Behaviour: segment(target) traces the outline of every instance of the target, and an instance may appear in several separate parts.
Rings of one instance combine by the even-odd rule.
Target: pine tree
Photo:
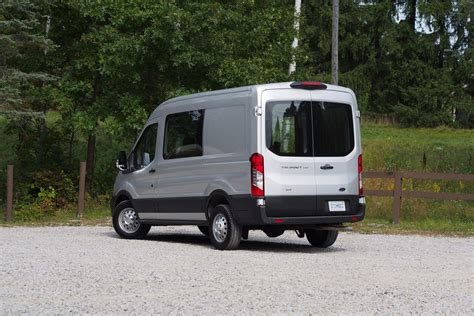
[[[34,62],[31,58],[42,54],[47,48],[53,46],[50,41],[38,32],[39,23],[36,8],[32,3],[26,0],[19,1],[9,0],[5,0],[0,3],[0,111],[15,114],[19,114],[34,115],[27,94],[28,90],[33,86],[43,85],[45,83],[50,82],[53,78],[46,73],[34,70]],[[27,111],[27,113],[22,113],[22,111]]]

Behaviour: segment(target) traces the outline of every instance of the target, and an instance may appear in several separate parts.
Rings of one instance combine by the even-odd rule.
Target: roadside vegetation
[[[364,155],[364,171],[421,171],[455,173],[474,173],[474,130],[458,129],[443,127],[433,129],[405,128],[387,125],[364,123],[362,127],[362,135]],[[110,225],[109,193],[104,193],[96,196],[88,195],[84,217],[79,221],[76,217],[76,208],[78,173],[73,177],[41,173],[41,179],[37,179],[34,183],[16,183],[17,194],[21,193],[27,197],[20,201],[16,201],[13,225]],[[367,197],[367,213],[365,222],[354,224],[354,231],[366,233],[411,233],[435,235],[474,236],[474,203],[457,201],[440,201],[424,199],[403,199],[400,225],[391,225],[392,207],[392,198],[384,197]],[[102,166],[104,177],[104,191],[110,192],[116,172],[114,164],[117,148],[128,149],[132,143],[116,144],[104,133],[98,133],[98,151],[103,153],[98,159],[97,163]],[[404,182],[404,189],[424,191],[474,193],[474,184],[464,181],[416,180]],[[365,179],[365,189],[393,189],[394,183],[388,179]],[[0,137],[10,142],[8,146],[2,143],[3,149],[16,145],[16,141],[1,133]],[[44,187],[35,188],[44,180]],[[87,139],[81,139],[82,145],[86,145]],[[0,172],[5,172],[4,162]]]
[[[399,128],[388,125],[380,125],[367,123],[362,125],[362,135],[364,163],[364,171],[410,171],[448,173],[474,174],[474,130],[464,129],[454,129],[445,127],[431,128]],[[389,197],[367,197],[367,216],[365,222],[355,225],[356,230],[364,232],[391,232],[395,233],[406,232],[460,235],[474,235],[474,203],[465,201],[441,201],[426,199],[403,198],[402,203],[400,225],[396,226],[391,224],[393,199]],[[474,183],[464,181],[422,180],[404,179],[403,190],[436,192],[474,193]],[[393,180],[387,179],[365,179],[365,189],[393,190],[394,186]]]

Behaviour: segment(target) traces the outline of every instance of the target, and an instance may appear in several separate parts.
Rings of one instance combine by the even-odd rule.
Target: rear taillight
[[[359,192],[359,196],[363,196],[364,192],[363,189],[362,176],[363,166],[363,162],[362,155],[359,155],[358,158],[358,174]]]
[[[253,197],[264,197],[264,160],[262,155],[257,153],[253,153],[250,158],[251,166],[251,193]]]

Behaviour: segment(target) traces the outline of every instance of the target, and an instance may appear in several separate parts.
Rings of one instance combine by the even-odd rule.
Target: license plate
[[[332,212],[339,212],[346,211],[345,204],[345,202],[343,201],[330,201],[328,202],[329,206],[329,211]]]

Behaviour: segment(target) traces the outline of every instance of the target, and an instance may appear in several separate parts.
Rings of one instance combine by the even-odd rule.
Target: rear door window
[[[314,139],[314,156],[319,157],[336,157],[345,156],[353,150],[354,146],[354,138],[352,114],[351,106],[347,104],[327,102],[312,102]]]
[[[267,146],[271,151],[280,156],[312,156],[313,152],[312,145],[311,112],[311,103],[308,101],[283,101],[281,102],[268,102],[266,108],[266,142]]]
[[[346,156],[354,149],[354,138],[352,114],[352,110],[351,106],[347,104],[328,102],[292,101],[275,101],[266,103],[266,144],[268,149],[280,156],[301,156],[328,157]]]

